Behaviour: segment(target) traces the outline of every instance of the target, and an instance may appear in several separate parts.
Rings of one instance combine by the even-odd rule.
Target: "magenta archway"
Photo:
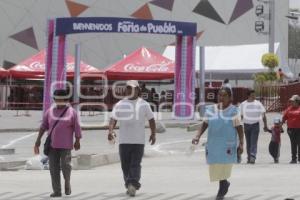
[[[51,100],[52,93],[51,88],[54,89],[65,87],[66,75],[65,65],[66,55],[67,34],[84,33],[89,33],[93,32],[98,33],[138,33],[161,34],[176,35],[176,56],[175,85],[174,108],[176,117],[193,117],[194,110],[195,72],[195,39],[197,28],[196,23],[152,20],[144,20],[128,18],[91,17],[87,17],[85,18],[59,18],[48,21],[46,68],[46,76],[44,86],[44,90],[43,111],[47,110],[50,106],[52,102]],[[56,82],[57,84],[53,88],[52,84]]]

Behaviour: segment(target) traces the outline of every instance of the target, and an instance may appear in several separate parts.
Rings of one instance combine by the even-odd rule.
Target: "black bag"
[[[48,135],[44,144],[44,152],[43,150],[44,154],[44,155],[48,156],[51,149],[51,135]]]
[[[46,139],[44,144],[44,148],[43,153],[47,156],[49,155],[51,148],[51,136],[54,129],[57,124],[58,124],[59,120],[60,119],[56,120],[49,134]],[[59,118],[61,118],[65,113],[67,111],[69,107],[67,107],[60,116]]]

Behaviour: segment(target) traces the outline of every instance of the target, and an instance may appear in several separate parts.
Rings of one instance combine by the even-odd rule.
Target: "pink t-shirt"
[[[74,132],[76,138],[80,138],[82,137],[80,124],[79,123],[77,112],[71,107],[70,106],[61,119],[59,117],[65,109],[66,108],[57,108],[53,107],[55,108],[50,108],[45,114],[43,117],[43,121],[41,125],[41,128],[48,130],[48,135],[51,130],[57,119],[59,118],[59,122],[57,124],[52,132],[51,139],[52,142],[51,145],[53,148],[64,149],[73,149],[74,136]]]

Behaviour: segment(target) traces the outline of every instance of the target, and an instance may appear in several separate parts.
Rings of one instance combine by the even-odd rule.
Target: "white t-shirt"
[[[154,118],[154,116],[150,106],[148,102],[147,102],[141,98],[134,100],[130,100],[126,98],[117,103],[114,107],[112,113],[112,118],[119,122],[119,144],[145,144],[145,120],[149,120]]]
[[[260,122],[261,118],[262,118],[262,114],[266,112],[265,108],[264,107],[260,101],[255,100],[252,102],[248,102],[248,100],[247,100],[243,102],[242,103],[240,106],[241,114],[243,117],[243,122],[246,124],[254,124],[258,122]]]

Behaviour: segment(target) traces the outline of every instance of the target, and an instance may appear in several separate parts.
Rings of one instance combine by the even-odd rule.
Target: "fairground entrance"
[[[195,87],[195,50],[197,25],[194,23],[168,21],[148,20],[125,18],[92,17],[79,18],[57,18],[48,21],[47,55],[44,88],[43,111],[47,110],[50,106],[52,102],[53,89],[66,88],[66,69],[65,65],[67,36],[70,34],[83,33],[135,33],[176,35],[176,53],[175,86],[174,104],[173,108],[176,117],[183,117],[192,118],[194,113]]]

